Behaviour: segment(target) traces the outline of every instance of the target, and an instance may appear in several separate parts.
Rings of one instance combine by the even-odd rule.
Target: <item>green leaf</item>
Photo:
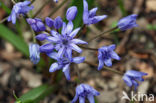
[[[17,103],[37,103],[42,99],[48,95],[54,90],[55,86],[50,85],[46,84],[44,84],[40,86],[29,91],[19,98],[18,97],[18,101],[15,102]]]
[[[12,31],[8,28],[2,24],[0,24],[0,37],[1,37],[9,42],[14,46],[26,56],[30,56],[29,55],[28,45],[23,41],[25,40],[22,39],[18,36]]]
[[[72,6],[77,6],[78,12],[76,17],[74,21],[73,20],[74,25],[74,29],[75,28],[82,26],[83,22],[82,20],[83,12],[83,0],[72,0],[71,5]],[[94,4],[94,0],[87,0],[89,8]]]
[[[126,16],[127,14],[127,13],[124,6],[124,0],[117,0],[121,11],[122,12],[122,16]]]

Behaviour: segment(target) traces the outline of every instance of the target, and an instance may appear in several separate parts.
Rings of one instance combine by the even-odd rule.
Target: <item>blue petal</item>
[[[62,35],[66,35],[66,23],[63,22],[62,31],[61,30]]]
[[[47,39],[46,40],[50,41],[51,42],[55,43],[59,42],[60,39],[56,37],[49,36],[45,38]]]
[[[82,53],[82,50],[76,45],[72,43],[70,45],[71,48],[79,53]]]
[[[68,48],[67,50],[66,48],[66,55],[71,62],[72,58],[72,49]]]
[[[73,38],[72,43],[77,44],[88,44],[88,43],[82,40],[78,39],[74,39]]]
[[[67,11],[66,16],[66,17],[68,21],[70,21],[74,20],[77,14],[77,7],[75,6],[70,7]]]
[[[60,48],[58,52],[58,56],[59,58],[63,57],[63,56],[65,52],[65,47],[61,47],[63,48]]]
[[[114,50],[116,47],[116,45],[114,44],[110,45],[108,47],[109,50]]]
[[[86,57],[74,57],[73,60],[74,63],[78,64],[84,62],[85,58]]]
[[[104,61],[105,65],[109,67],[112,66],[112,62],[110,57],[109,59],[105,59]]]
[[[79,97],[79,103],[85,103],[85,98],[80,96]]]
[[[132,84],[134,85],[135,92],[136,90],[139,85],[136,81],[132,80]]]
[[[77,92],[71,103],[75,103],[76,102],[78,98],[78,95]]]
[[[111,58],[118,60],[120,60],[120,57],[113,51],[111,51],[110,54],[111,54]]]
[[[89,13],[89,17],[94,17],[96,14],[96,10],[97,12],[98,8],[94,8],[90,10]]]
[[[53,63],[50,67],[49,72],[54,72],[60,68],[57,67],[59,67],[58,63]]]
[[[71,37],[74,38],[78,32],[79,32],[80,28],[78,28],[76,29],[68,35]]]
[[[127,86],[131,87],[132,86],[132,82],[130,78],[127,76],[125,75],[124,74],[123,79]]]
[[[98,23],[100,21],[106,18],[107,16],[108,15],[103,15],[101,16],[96,16],[91,19],[92,24]]]
[[[47,53],[48,56],[53,59],[58,60],[59,59],[57,55],[57,52],[50,52],[52,53]]]
[[[47,34],[41,33],[42,34],[38,34],[35,38],[41,41],[45,40],[47,36]]]
[[[53,30],[51,30],[51,35],[55,37],[59,37],[58,34],[59,33]]]
[[[63,71],[67,80],[70,80],[70,70],[69,65],[71,64],[68,64],[64,66]]]
[[[66,27],[66,33],[69,34],[71,33],[73,29],[73,25],[72,21],[69,21]]]
[[[92,94],[88,94],[90,95],[87,95],[87,97],[90,103],[95,103],[94,96]]]
[[[99,60],[98,70],[101,70],[102,69],[104,65],[104,61],[100,59]]]
[[[126,75],[133,77],[137,77],[135,78],[140,77],[147,75],[147,73],[135,71],[136,70],[130,70],[126,72]]]

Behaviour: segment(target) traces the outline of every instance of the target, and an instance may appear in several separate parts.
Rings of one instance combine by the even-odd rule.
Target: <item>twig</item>
[[[79,47],[83,48],[84,49],[97,51],[99,50],[96,48],[85,47],[80,45]]]
[[[55,12],[61,8],[68,0],[64,0],[60,5],[55,8],[54,9],[51,13],[50,11],[50,14],[47,16],[50,17],[54,14],[55,14]]]
[[[51,0],[47,0],[41,7],[34,15],[33,18],[37,16],[41,11]]]
[[[13,0],[11,0],[13,4],[15,4],[17,3]]]
[[[94,40],[99,37],[100,37],[105,34],[113,31],[117,29],[117,27],[115,27],[106,31],[104,31],[98,35],[94,37],[89,40],[88,39],[88,43],[92,41],[93,40]]]
[[[122,75],[124,74],[120,72],[111,68],[107,67],[104,66],[103,68],[109,71],[116,73],[120,75]],[[86,61],[82,62],[93,66],[98,67],[98,65],[90,62],[88,61]]]
[[[6,17],[0,21],[0,24],[3,23],[7,20],[9,16],[7,17]]]

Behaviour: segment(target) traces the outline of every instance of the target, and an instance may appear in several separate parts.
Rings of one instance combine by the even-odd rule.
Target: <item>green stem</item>
[[[122,75],[124,74],[120,72],[111,68],[107,67],[104,66],[103,68],[107,70],[115,73],[121,75]],[[84,61],[84,63],[97,67],[98,67],[98,65],[90,62],[88,61]]]
[[[119,27],[115,27],[106,31],[104,31],[96,36],[92,38],[89,40],[88,39],[88,43],[91,42],[91,41],[96,39],[102,36],[107,33],[112,32],[118,28]]]
[[[50,11],[50,14],[47,16],[50,17],[54,14],[55,14],[55,12],[61,8],[68,0],[64,0],[60,5],[55,8],[54,9],[51,13]]]

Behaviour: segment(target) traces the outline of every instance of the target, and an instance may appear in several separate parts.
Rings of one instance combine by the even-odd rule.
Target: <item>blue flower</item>
[[[53,27],[54,23],[54,20],[50,19],[52,18],[46,17],[45,21],[47,26],[52,27]]]
[[[83,9],[84,7],[83,16],[83,23],[88,25],[97,23],[102,20],[106,18],[107,16],[108,15],[96,16],[96,12],[98,8],[93,8],[93,9],[89,11],[88,8],[88,4],[86,0],[83,0]]]
[[[40,60],[40,54],[39,49],[39,45],[34,43],[31,43],[29,46],[30,60],[35,64],[37,64]]]
[[[28,18],[27,21],[28,23],[34,31],[38,32],[43,31],[45,31],[46,28],[45,28],[44,24],[41,19],[37,18],[33,19],[32,18]]]
[[[42,34],[38,34],[35,38],[38,40],[42,41],[46,39],[47,35],[48,34],[40,33]]]
[[[118,60],[120,60],[120,57],[113,51],[116,47],[114,44],[109,46],[104,46],[100,48],[99,47],[98,53],[98,57],[99,61],[98,70],[101,70],[103,68],[104,64],[107,66],[112,66],[112,63],[111,58]]]
[[[71,6],[73,7],[68,8],[66,15],[67,20],[70,21],[74,20],[77,14],[77,7],[75,6]]]
[[[141,82],[145,80],[142,78],[142,77],[146,75],[147,75],[147,73],[135,71],[136,70],[129,70],[124,74],[123,79],[127,86],[131,87],[133,84],[135,88],[136,91],[136,89],[139,85],[138,82],[135,81],[140,81]]]
[[[55,17],[54,24],[55,29],[60,29],[62,27],[63,23],[63,22],[60,16],[59,15],[56,19]]]
[[[33,6],[27,6],[32,2],[28,1],[23,1],[25,2],[20,2],[15,4],[13,7],[12,11],[9,17],[8,18],[8,22],[11,21],[12,21],[13,24],[17,23],[16,22],[16,18],[20,16],[18,15],[24,15],[29,12],[29,11],[33,9]]]
[[[67,80],[70,80],[70,64],[72,63],[76,63],[77,64],[82,63],[85,59],[85,57],[76,57],[69,59],[65,57],[60,58],[56,52],[53,52],[48,54],[49,57],[54,59],[58,61],[54,63],[50,66],[49,72],[55,72],[57,70],[63,69],[62,70],[64,73]]]
[[[123,31],[131,28],[139,26],[138,25],[137,23],[136,25],[136,21],[137,15],[135,14],[131,14],[133,15],[130,15],[119,20],[118,24],[117,24],[119,28],[119,29]]]
[[[85,97],[87,97],[90,103],[95,103],[94,96],[96,96],[100,95],[100,93],[94,89],[94,88],[87,84],[81,84],[77,86],[76,89],[76,94],[74,98],[71,103],[75,103],[79,97],[79,103],[85,103]]]
[[[48,36],[46,39],[50,42],[54,44],[55,44],[55,48],[58,52],[58,56],[61,57],[63,57],[64,53],[65,54],[69,57],[67,58],[71,58],[72,54],[72,50],[74,50],[78,52],[79,53],[83,52],[82,51],[76,44],[86,44],[88,43],[84,41],[79,39],[74,39],[74,38],[78,32],[79,32],[80,28],[78,28],[74,30],[73,29],[73,25],[72,21],[68,21],[70,22],[66,25],[64,22],[63,25],[62,30],[60,35],[58,32],[57,32],[53,30],[51,32],[52,36]]]

